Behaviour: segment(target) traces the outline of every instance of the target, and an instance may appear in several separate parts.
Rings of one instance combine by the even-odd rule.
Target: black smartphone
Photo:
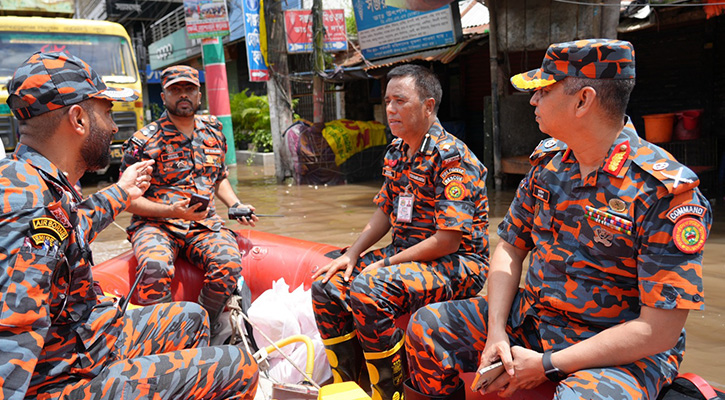
[[[195,211],[197,212],[206,210],[209,204],[210,199],[209,197],[197,194],[192,194],[191,197],[188,207],[192,207],[196,204],[201,204],[201,206]]]
[[[484,388],[485,388],[491,383],[500,375],[504,372],[504,368],[502,362],[500,361],[495,363],[488,366],[482,368],[478,370],[476,374],[473,382],[471,388],[474,393],[479,391]]]

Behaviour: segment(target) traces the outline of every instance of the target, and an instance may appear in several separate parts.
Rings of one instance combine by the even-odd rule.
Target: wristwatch
[[[552,351],[548,350],[543,353],[542,362],[546,377],[551,381],[558,382],[566,378],[567,374],[563,372],[556,367],[552,364],[551,359]]]

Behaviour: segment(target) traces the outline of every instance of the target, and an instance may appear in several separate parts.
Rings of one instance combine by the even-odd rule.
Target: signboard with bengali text
[[[184,8],[186,28],[189,39],[194,39],[225,36],[229,34],[229,22],[225,0],[184,0]]]
[[[260,40],[260,0],[242,0],[244,16],[245,34],[245,40],[247,51],[247,57],[249,73],[249,80],[253,82],[264,81],[269,81],[269,72],[261,49]]]
[[[287,49],[288,53],[312,53],[312,17],[311,10],[289,10],[285,12],[285,26],[287,42]],[[330,52],[346,51],[348,49],[347,42],[347,36],[344,9],[325,9],[323,12],[323,24],[325,29],[324,44],[324,50]]]
[[[447,5],[436,10],[421,12],[387,6],[384,0],[353,0],[353,7],[358,30],[358,36],[363,56],[369,59],[374,59],[418,51],[430,48],[448,46],[457,43],[462,34],[457,2]]]

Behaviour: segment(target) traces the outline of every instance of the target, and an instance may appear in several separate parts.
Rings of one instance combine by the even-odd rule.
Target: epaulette
[[[147,142],[155,135],[160,131],[160,130],[156,121],[155,121],[145,126],[133,134],[133,135],[130,139],[133,143],[140,147],[144,147]]]
[[[461,160],[461,154],[457,145],[455,141],[450,139],[450,137],[446,136],[440,136],[436,144],[444,167]]]
[[[548,138],[541,141],[529,157],[532,164],[536,164],[547,155],[550,155],[567,149],[566,143],[552,138]]]
[[[644,171],[651,175],[666,187],[669,193],[676,195],[692,189],[699,185],[699,178],[694,172],[684,165],[680,163],[664,150],[654,145],[648,144],[640,148],[632,157],[632,161]]]
[[[215,115],[200,115],[200,120],[205,123],[204,124],[217,129],[220,130],[222,129],[222,125],[221,123]]]

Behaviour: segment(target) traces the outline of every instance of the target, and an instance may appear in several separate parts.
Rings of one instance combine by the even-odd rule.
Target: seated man
[[[83,200],[72,186],[85,172],[103,168],[109,164],[111,139],[118,129],[111,116],[112,101],[134,101],[138,97],[131,89],[115,90],[107,87],[93,69],[80,59],[64,53],[35,53],[19,67],[8,84],[8,104],[19,122],[20,141],[14,153],[0,162],[0,197],[4,202],[0,217],[0,338],[0,399],[143,399],[254,398],[258,376],[256,363],[250,354],[235,346],[209,347],[209,326],[205,311],[195,303],[173,303],[124,311],[115,299],[100,295],[94,286],[90,242],[122,211],[148,188],[153,160],[129,165],[117,183]]]
[[[511,82],[518,90],[534,92],[531,100],[540,129],[553,138],[542,141],[531,156],[532,169],[519,185],[515,198],[498,230],[501,239],[492,257],[487,299],[480,298],[435,304],[419,310],[410,320],[406,344],[412,374],[406,388],[406,399],[463,399],[459,371],[475,371],[500,359],[506,370],[483,391],[509,396],[519,389],[532,388],[548,380],[558,382],[555,399],[656,399],[660,390],[676,376],[685,348],[684,324],[690,309],[703,309],[702,250],[712,221],[709,205],[698,189],[698,177],[662,149],[640,138],[625,111],[635,78],[633,46],[627,41],[592,39],[551,45],[540,68],[512,77]],[[518,288],[526,255],[531,255],[523,291]]]
[[[167,68],[161,73],[162,89],[161,96],[167,111],[156,121],[136,132],[124,145],[125,150],[121,171],[136,161],[152,159],[156,162],[149,188],[144,195],[132,201],[128,211],[134,214],[127,230],[138,263],[137,274],[141,275],[136,296],[140,304],[147,305],[171,301],[171,284],[174,274],[174,261],[180,253],[192,263],[205,270],[205,279],[198,301],[208,312],[213,333],[217,330],[217,321],[234,289],[241,274],[241,258],[234,232],[224,227],[224,220],[216,213],[214,202],[215,194],[228,208],[244,206],[237,197],[227,177],[228,171],[224,161],[227,148],[221,124],[215,117],[194,115],[202,102],[197,70],[188,66],[179,65]],[[190,205],[191,195],[201,195],[209,198],[208,207],[201,204]],[[239,222],[253,226],[258,219],[253,215],[249,219],[242,217]]]
[[[436,116],[442,93],[440,83],[432,72],[420,66],[404,65],[389,71],[385,99],[388,123],[395,139],[386,152],[383,173],[385,181],[375,200],[378,208],[354,244],[340,257],[313,273],[312,297],[317,325],[326,348],[336,381],[359,380],[364,355],[376,399],[390,400],[399,398],[406,369],[403,342],[404,332],[395,326],[396,319],[430,302],[474,296],[483,288],[488,267],[488,203],[485,184],[486,169],[464,144],[442,128]],[[392,228],[392,245],[362,254]]]

